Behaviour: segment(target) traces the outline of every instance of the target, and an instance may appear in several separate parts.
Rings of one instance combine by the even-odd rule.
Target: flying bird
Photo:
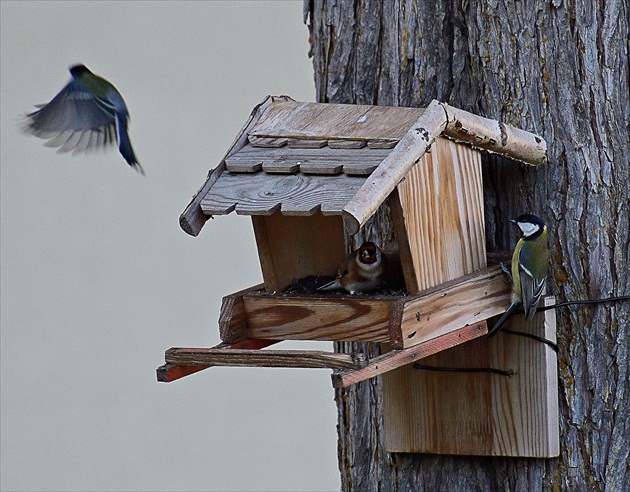
[[[134,153],[128,133],[129,111],[120,93],[110,82],[94,74],[85,65],[80,64],[69,67],[73,79],[47,104],[37,106],[37,110],[27,115],[26,131],[40,138],[48,140],[45,145],[52,147],[59,147],[58,151],[75,153],[105,147],[117,143],[120,152],[127,163],[142,174],[145,174]]]
[[[488,333],[487,337],[495,336],[508,319],[518,308],[523,307],[527,321],[532,319],[534,315],[543,292],[547,276],[548,264],[547,227],[541,219],[531,214],[524,214],[510,221],[518,226],[522,234],[514,250],[511,263],[511,276],[513,292],[513,300],[504,314]]]
[[[339,270],[336,279],[318,288],[318,290],[329,290],[344,289],[351,294],[359,292],[367,292],[375,289],[381,286],[385,270],[385,258],[381,250],[372,242],[364,242],[361,246],[346,258],[344,263]]]

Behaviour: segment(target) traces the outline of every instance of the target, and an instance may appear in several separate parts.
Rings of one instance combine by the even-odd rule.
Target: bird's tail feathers
[[[119,151],[129,165],[145,176],[145,173],[142,167],[139,163],[136,157],[132,147],[128,132],[128,123],[126,115],[116,115],[116,128],[119,147]]]
[[[505,312],[496,324],[491,328],[485,338],[491,338],[495,336],[500,330],[506,322],[514,313],[519,306],[519,303],[512,303]]]

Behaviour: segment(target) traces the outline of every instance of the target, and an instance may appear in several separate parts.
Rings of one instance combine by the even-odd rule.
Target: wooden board
[[[297,216],[287,216],[278,213],[268,216],[252,216],[252,220],[266,292],[275,292],[291,284],[294,279],[299,279],[311,275],[333,275],[344,261],[345,250],[342,219],[338,216],[325,216],[318,213],[307,217]]]
[[[559,454],[558,419],[557,360],[555,352],[548,345],[526,338],[501,333],[492,339],[481,338],[422,360],[423,364],[436,367],[487,368],[511,369],[515,373],[510,377],[492,373],[437,372],[417,369],[410,365],[387,374],[387,410],[384,414],[385,424],[385,447],[390,452],[404,452],[496,456],[554,457]],[[555,311],[549,310],[538,315],[528,324],[521,315],[510,322],[509,328],[534,333],[555,341]]]
[[[253,294],[242,297],[247,319],[248,337],[264,339],[348,341],[379,341],[388,342],[390,338],[389,326],[392,309],[398,298],[393,296],[356,296],[300,297],[266,296]]]
[[[478,151],[443,138],[437,138],[429,153],[425,154],[397,187],[406,227],[417,284],[420,291],[485,267],[486,261],[481,157]]]
[[[292,101],[278,101],[268,108],[255,127],[249,132],[250,136],[325,139],[340,139],[389,140],[402,138],[423,112],[422,108],[393,107],[300,102]]]
[[[340,215],[343,207],[365,179],[358,176],[348,176],[344,174],[333,176],[317,176],[302,174],[285,175],[281,174],[273,175],[261,172],[249,174],[224,172],[201,201],[200,205],[203,212],[209,215],[224,215],[236,210],[236,214],[249,215],[270,215],[279,210],[286,215],[311,215],[321,210],[325,215]]]

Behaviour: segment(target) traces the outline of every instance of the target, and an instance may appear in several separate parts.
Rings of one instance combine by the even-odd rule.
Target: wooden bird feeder
[[[433,101],[426,109],[295,102],[286,96],[268,97],[254,109],[241,132],[179,219],[184,231],[196,237],[209,217],[234,212],[252,217],[264,283],[224,297],[219,320],[221,344],[211,348],[170,348],[166,353],[166,364],[158,369],[158,380],[168,382],[212,366],[311,367],[333,369],[333,386],[342,388],[382,374],[386,447],[389,451],[477,455],[554,456],[558,454],[557,368],[555,354],[545,345],[526,338],[500,335],[488,341],[486,320],[504,312],[510,302],[511,288],[500,268],[486,263],[481,151],[493,152],[534,166],[545,160],[546,142],[534,134]],[[405,293],[400,295],[342,295],[322,292],[289,295],[281,291],[295,280],[313,275],[333,275],[347,253],[346,238],[355,234],[384,205],[393,223]],[[306,350],[274,350],[265,348],[281,340],[365,341],[383,344],[383,354],[368,361],[354,354]],[[465,367],[501,367],[513,371],[511,378],[490,373],[441,372],[418,369],[411,363],[421,361],[428,366]],[[555,317],[551,309],[527,324],[515,318],[524,330],[555,340]]]

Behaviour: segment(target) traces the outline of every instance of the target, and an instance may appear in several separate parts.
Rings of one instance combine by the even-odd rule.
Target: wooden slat
[[[389,332],[389,321],[392,304],[398,300],[393,296],[382,297],[365,295],[317,297],[295,297],[252,295],[246,295],[243,299],[248,322],[248,336],[261,339],[351,341],[365,341],[388,342],[390,337]]]
[[[249,135],[248,140],[252,146],[259,147],[263,147],[276,148],[285,146],[288,142],[288,138],[280,138],[258,137],[253,135]]]
[[[338,140],[332,139],[328,141],[328,146],[332,149],[356,149],[365,147],[367,143],[365,140],[350,140],[340,139]]]
[[[184,377],[208,368],[213,365],[183,365],[172,363],[167,363],[157,368],[156,372],[158,382],[171,382]],[[261,349],[278,342],[274,340],[264,340],[248,339],[232,344],[222,343],[212,348],[225,350],[230,349],[243,349],[256,350]]]
[[[399,140],[397,139],[380,139],[376,140],[369,140],[366,145],[371,149],[392,149],[398,144]]]
[[[251,173],[261,171],[263,164],[262,160],[258,159],[254,159],[246,160],[240,159],[236,160],[229,158],[225,159],[226,168],[229,172],[236,173]]]
[[[234,210],[239,214],[252,214],[269,215],[279,209],[285,214],[304,214],[304,210],[316,210],[320,205],[327,214],[340,214],[342,205],[361,185],[364,180],[362,177],[341,175],[335,176],[314,176],[301,174],[291,175],[271,175],[263,173],[243,174],[224,172],[200,203],[203,212],[210,215],[226,214]]]
[[[332,175],[340,174],[344,167],[342,163],[338,162],[327,162],[320,161],[316,162],[305,162],[301,163],[300,168],[300,172],[307,174]]]
[[[250,145],[246,145],[237,152],[230,156],[229,161],[235,163],[241,160],[251,161],[252,160],[259,160],[263,162],[281,160],[312,161],[318,160],[331,161],[353,162],[366,161],[379,163],[390,153],[391,149],[387,148],[383,149],[373,149],[364,147],[356,149],[336,148],[325,147],[320,149],[296,148],[285,147],[279,148],[260,148]]]
[[[405,349],[394,350],[370,360],[365,366],[359,369],[334,372],[332,376],[333,386],[337,388],[346,387],[398,368],[450,348],[486,334],[488,330],[486,322],[482,321],[473,325],[464,327],[446,334],[426,341]]]
[[[271,367],[306,368],[355,368],[359,367],[355,357],[351,355],[327,352],[323,351],[272,350],[223,349],[219,348],[172,348],[166,351],[166,362],[172,364],[192,366],[196,365],[207,366]]]
[[[290,148],[294,148],[303,149],[303,148],[310,149],[319,149],[327,146],[328,142],[326,139],[309,139],[289,138],[287,143]]]
[[[263,116],[256,127],[250,131],[250,135],[265,137],[311,138],[344,139],[382,140],[402,138],[408,130],[423,112],[423,108],[415,108],[354,105],[309,103],[290,101],[277,101]]]

